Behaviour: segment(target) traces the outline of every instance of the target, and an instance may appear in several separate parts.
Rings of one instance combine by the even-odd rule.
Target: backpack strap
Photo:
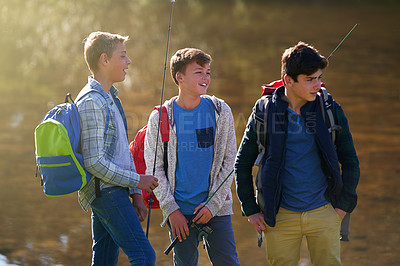
[[[262,194],[261,171],[262,167],[262,162],[265,154],[265,150],[268,145],[268,114],[271,100],[272,96],[269,94],[261,97],[256,103],[253,110],[254,120],[254,127],[257,138],[258,152],[259,152],[256,160],[254,165],[258,166],[258,169],[255,182],[257,192],[256,193],[256,201],[261,210],[263,210],[265,205],[264,200]]]
[[[105,98],[100,92],[94,89],[93,89],[89,86],[85,86],[78,95],[75,102],[72,99],[71,95],[68,93],[66,97],[65,101],[68,102],[68,97],[76,106],[76,103],[86,95],[91,92],[96,92],[103,96]],[[95,176],[95,192],[96,198],[100,198],[101,196],[100,183],[100,179]],[[106,103],[107,112],[106,115],[106,121],[104,131],[104,137],[106,136],[106,132],[107,132],[110,119],[110,111],[107,101]]]
[[[168,167],[168,149],[169,133],[170,129],[169,126],[169,122],[167,108],[163,105],[160,109],[160,106],[155,106],[154,109],[155,109],[159,112],[160,118],[160,130],[161,138],[163,143],[164,151],[163,155],[164,165],[164,170],[167,178],[168,180],[168,173],[167,175]]]
[[[268,122],[267,124],[268,118],[268,113],[271,97],[271,95],[265,95],[260,98],[257,102],[255,106],[254,114],[255,126],[255,132],[256,132],[258,148],[259,154],[256,160],[255,165],[260,166],[263,157],[265,152],[265,148],[268,144],[268,138],[267,134]]]
[[[333,112],[333,101],[332,96],[329,95],[325,87],[321,87],[321,89],[319,93],[318,91],[320,105],[322,114],[324,121],[328,128],[328,130],[331,135],[332,141],[335,147],[336,147],[335,140],[336,142],[336,131],[342,130],[340,126],[336,124]]]

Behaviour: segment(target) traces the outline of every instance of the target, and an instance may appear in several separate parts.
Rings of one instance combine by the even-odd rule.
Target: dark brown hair
[[[281,76],[282,80],[285,75],[290,76],[296,83],[298,75],[302,74],[306,75],[310,75],[314,73],[319,69],[323,69],[327,67],[328,63],[327,59],[323,56],[318,53],[318,50],[313,47],[312,46],[300,41],[298,44],[285,50],[282,56],[282,61]]]

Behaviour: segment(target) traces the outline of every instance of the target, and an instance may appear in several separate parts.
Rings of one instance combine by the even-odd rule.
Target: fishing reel
[[[199,242],[203,242],[203,249],[205,249],[206,243],[206,241],[209,235],[213,233],[213,232],[212,228],[206,225],[200,226],[196,224],[194,224],[196,228],[199,232],[198,236],[198,240]]]

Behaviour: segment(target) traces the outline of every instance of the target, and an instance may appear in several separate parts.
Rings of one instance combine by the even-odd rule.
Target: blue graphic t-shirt
[[[177,142],[177,159],[176,174],[175,199],[180,208],[180,211],[185,215],[190,215],[194,213],[194,209],[201,203],[207,200],[209,188],[209,178],[213,159],[215,130],[216,126],[215,109],[211,100],[206,98],[202,98],[200,104],[196,107],[192,109],[187,109],[181,108],[175,101],[173,107],[173,114],[176,126]]]

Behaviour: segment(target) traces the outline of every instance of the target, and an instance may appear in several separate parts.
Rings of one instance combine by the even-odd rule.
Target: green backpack
[[[45,195],[49,197],[55,197],[70,194],[80,190],[87,184],[92,176],[84,169],[83,157],[80,151],[80,136],[81,130],[80,119],[77,107],[68,92],[64,103],[56,106],[47,113],[42,121],[36,128],[34,133],[37,168],[40,171],[41,181]],[[97,91],[86,86],[79,94],[76,100],[77,103],[82,97],[88,93]],[[106,124],[104,134],[106,133],[110,117],[108,105],[107,110]],[[96,195],[99,195],[99,183],[96,177]]]

